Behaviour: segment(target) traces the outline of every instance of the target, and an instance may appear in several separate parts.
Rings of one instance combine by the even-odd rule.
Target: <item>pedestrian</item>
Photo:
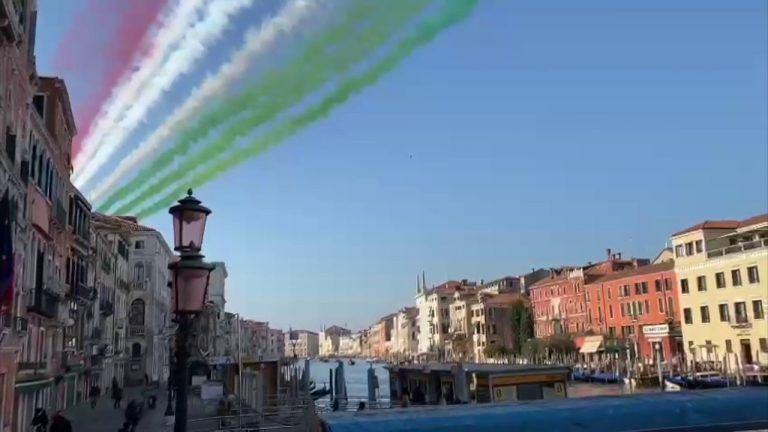
[[[115,387],[117,388],[113,388],[112,397],[114,400],[114,408],[118,408],[117,409],[121,408],[121,403],[123,395],[123,389],[119,387]]]
[[[101,394],[101,390],[99,386],[95,384],[93,384],[90,389],[89,394],[91,403],[91,407],[93,410],[96,406],[98,398]]]
[[[133,431],[138,424],[140,416],[140,412],[138,404],[134,399],[128,402],[125,412],[125,421],[130,424]]]
[[[128,421],[124,422],[122,426],[117,432],[131,432],[131,425]]]
[[[48,425],[49,420],[46,412],[44,408],[38,407],[35,411],[32,421],[33,431],[37,432],[38,431],[45,432]]]
[[[49,432],[73,432],[72,426],[70,421],[63,415],[62,411],[57,411],[57,413],[53,416]]]

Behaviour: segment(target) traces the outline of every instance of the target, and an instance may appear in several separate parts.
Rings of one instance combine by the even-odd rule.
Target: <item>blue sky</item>
[[[375,86],[359,94],[325,120],[195,192],[212,210],[204,249],[209,259],[228,263],[228,308],[251,318],[270,321],[274,326],[318,328],[323,324],[340,323],[359,328],[400,307],[413,304],[416,275],[425,270],[428,283],[435,284],[450,278],[490,279],[539,267],[579,264],[600,259],[608,247],[630,256],[654,257],[671,233],[706,219],[750,217],[768,210],[768,31],[766,3],[762,0],[718,1],[536,1],[482,0],[471,18],[443,34]],[[37,43],[38,66],[42,74],[55,74],[50,61],[79,1],[40,0]],[[223,57],[215,56],[189,77],[157,110],[167,110]],[[163,214],[144,221],[170,236],[170,217]],[[222,44],[233,46],[241,35],[234,28]],[[88,85],[67,77],[72,89]]]

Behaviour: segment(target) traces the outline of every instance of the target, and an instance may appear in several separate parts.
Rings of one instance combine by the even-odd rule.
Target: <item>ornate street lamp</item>
[[[171,285],[172,295],[172,306],[178,325],[176,336],[176,374],[177,384],[174,432],[187,432],[187,401],[188,359],[189,355],[188,344],[193,319],[204,310],[207,298],[210,275],[215,266],[203,261],[204,256],[200,254],[207,218],[211,211],[192,195],[192,190],[188,189],[188,195],[168,210],[173,218],[175,250],[180,253],[179,259],[167,266],[172,273]]]
[[[290,328],[289,326],[289,340],[292,346],[293,356],[294,361],[297,361],[296,345],[299,339],[298,332],[294,331],[291,326]]]

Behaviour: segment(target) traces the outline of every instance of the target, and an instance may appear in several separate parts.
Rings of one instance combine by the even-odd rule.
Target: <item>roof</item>
[[[72,107],[67,87],[64,79],[57,77],[52,77],[43,76],[39,77],[42,82],[47,80],[53,83],[54,87],[60,91],[62,99],[62,106],[67,124],[67,126],[72,136],[77,135],[77,131],[76,124],[72,110]]]
[[[526,296],[518,293],[502,293],[493,296],[485,300],[483,304],[490,305],[508,305],[513,302],[519,300],[527,300]]]
[[[701,230],[707,230],[714,229],[727,230],[734,229],[738,228],[740,222],[735,220],[718,220],[710,221],[708,220],[701,223],[695,225],[671,235],[674,237],[693,232]]]
[[[95,212],[92,215],[92,221],[106,225],[110,225],[113,229],[117,229],[129,232],[158,232],[153,228],[139,224],[136,218],[131,216],[111,216]]]
[[[768,223],[768,213],[756,216],[744,220],[740,222],[738,228],[745,228],[756,225]]]
[[[656,273],[661,272],[672,271],[674,268],[674,261],[665,261],[657,264],[652,264],[626,270],[615,272],[612,273],[597,279],[589,283],[589,285],[608,282],[627,278]]]

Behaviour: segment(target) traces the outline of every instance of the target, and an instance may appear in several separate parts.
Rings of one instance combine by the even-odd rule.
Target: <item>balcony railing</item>
[[[768,247],[768,239],[761,239],[748,242],[741,243],[736,245],[733,245],[718,249],[716,249],[707,252],[707,257],[712,258],[719,257],[731,254],[743,252],[764,247]]]
[[[99,302],[100,306],[100,314],[104,316],[111,316],[114,312],[114,306],[112,302],[107,299],[103,299]]]
[[[52,319],[58,317],[59,301],[59,297],[46,290],[37,289],[34,293],[33,302],[27,308],[28,312],[37,314]]]
[[[133,290],[144,290],[145,288],[145,283],[142,281],[134,281],[130,283],[130,289]]]
[[[54,215],[54,221],[62,231],[66,229],[67,225],[67,211],[63,204],[62,204],[60,200],[55,200],[53,211]]]
[[[47,368],[47,364],[44,360],[40,362],[18,362],[18,371],[35,371],[44,370]]]
[[[143,337],[145,334],[145,326],[143,325],[130,325],[128,329],[128,336],[131,337]]]

